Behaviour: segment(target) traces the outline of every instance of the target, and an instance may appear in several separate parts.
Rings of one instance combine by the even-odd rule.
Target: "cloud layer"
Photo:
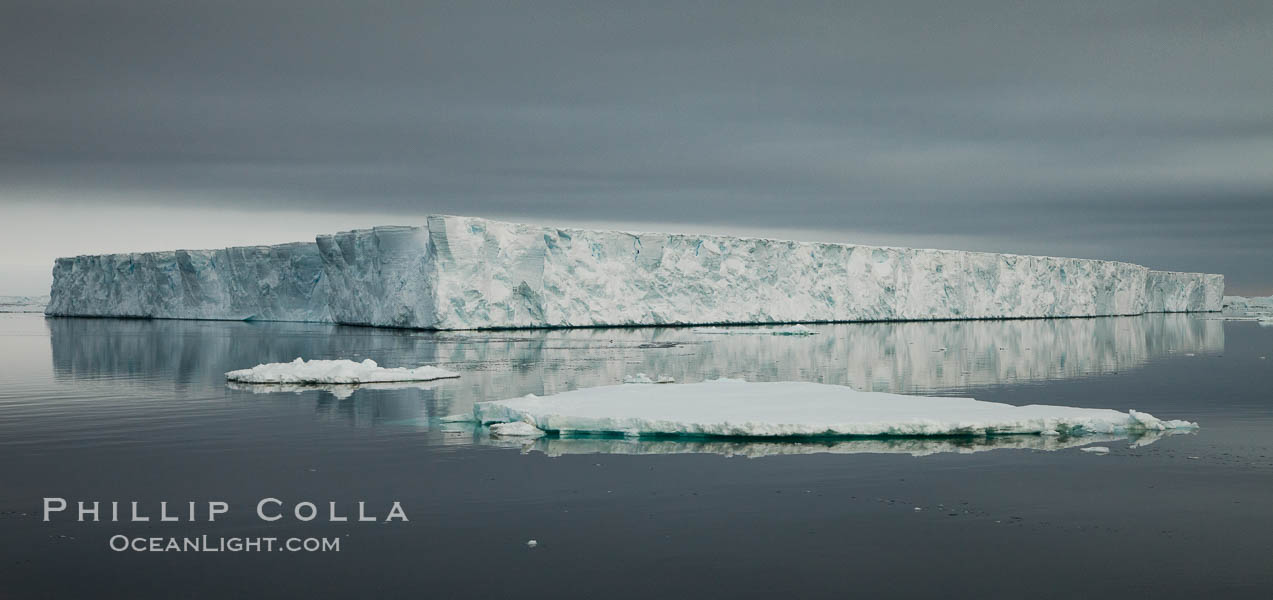
[[[1226,273],[1231,292],[1273,294],[1273,4],[1266,2],[857,2],[485,3],[216,2],[203,5],[137,0],[116,4],[70,0],[63,2],[10,2],[0,9],[0,202],[57,213],[126,204],[150,215],[141,228],[193,227],[187,215],[211,207],[248,214],[268,208],[274,215],[372,212],[408,220],[439,212],[576,223],[667,224],[682,230],[805,231],[804,237],[851,236],[862,241],[1124,259],[1159,268]],[[42,262],[52,257],[13,255],[28,236],[58,234],[14,228],[0,263]]]

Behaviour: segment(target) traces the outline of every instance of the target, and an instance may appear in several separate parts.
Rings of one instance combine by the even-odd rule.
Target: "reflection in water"
[[[226,388],[258,394],[285,393],[300,393],[312,391],[324,391],[339,399],[348,399],[357,391],[362,390],[397,390],[432,389],[436,383],[429,381],[378,382],[354,384],[310,384],[288,383],[247,383],[231,381],[226,381]]]
[[[262,390],[225,386],[224,371],[293,359],[371,358],[388,367],[433,364],[462,373],[460,379],[394,387],[374,386],[290,389],[313,401],[317,412],[363,424],[411,423],[427,428],[430,418],[471,411],[474,402],[618,383],[638,371],[687,383],[722,377],[740,377],[755,381],[798,380],[847,385],[857,389],[901,393],[968,395],[971,387],[1081,377],[1127,370],[1171,354],[1223,352],[1224,324],[1181,314],[1130,317],[1041,320],[925,322],[813,325],[817,336],[700,335],[687,328],[592,329],[485,332],[428,332],[314,324],[53,318],[46,321],[51,333],[55,378],[77,382],[131,386],[191,396],[237,396]],[[542,443],[561,446],[560,439]]]
[[[579,454],[714,454],[729,457],[755,458],[772,456],[828,453],[835,454],[905,454],[913,456],[925,456],[944,453],[968,454],[1001,449],[1020,449],[1042,451],[1056,451],[1099,443],[1126,441],[1132,448],[1147,446],[1166,436],[1191,433],[1179,430],[1075,436],[1010,435],[971,437],[851,438],[816,440],[764,440],[733,438],[655,438],[615,437],[545,437],[532,440],[491,437],[485,429],[472,424],[448,424],[444,426],[451,435],[452,444],[462,440],[468,443],[517,448],[524,453],[539,452],[552,456]]]

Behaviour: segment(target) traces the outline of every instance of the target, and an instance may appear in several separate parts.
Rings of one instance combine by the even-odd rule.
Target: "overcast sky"
[[[1155,268],[1225,273],[1230,293],[1273,294],[1273,2],[977,1],[691,2],[330,2],[319,0],[220,2],[3,0],[0,11],[0,293],[47,293],[52,258],[57,255],[291,241],[322,232],[379,224],[418,223],[429,213],[465,214],[535,222],[1046,254],[1127,260]]]

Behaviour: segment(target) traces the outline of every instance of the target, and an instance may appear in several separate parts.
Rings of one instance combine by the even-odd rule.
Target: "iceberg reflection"
[[[465,437],[469,443],[519,449],[524,453],[539,452],[552,457],[581,454],[655,455],[660,454],[710,454],[732,457],[758,458],[772,456],[819,454],[904,454],[918,457],[947,453],[969,454],[1003,449],[1057,451],[1100,443],[1127,442],[1130,449],[1147,446],[1167,436],[1189,434],[1189,431],[1174,430],[1123,434],[1094,434],[1079,436],[1010,435],[969,437],[851,438],[832,439],[766,440],[732,438],[543,437],[534,440],[492,437],[481,428],[468,424],[447,423],[442,428],[450,434],[452,444]]]
[[[330,394],[338,399],[345,399],[351,397],[357,390],[394,390],[431,389],[436,386],[436,382],[432,381],[410,382],[381,382],[350,384],[303,384],[281,383],[247,383],[231,381],[226,381],[226,387],[233,390],[259,394],[284,393],[300,393],[312,391],[322,391]]]
[[[393,420],[420,419],[470,412],[475,402],[554,393],[621,382],[627,376],[640,372],[690,383],[730,376],[756,381],[794,380],[846,385],[861,390],[913,394],[977,395],[965,390],[983,386],[1087,377],[1128,370],[1174,355],[1224,352],[1224,323],[1185,314],[1154,314],[1132,317],[987,321],[831,324],[809,325],[819,336],[701,335],[688,328],[580,329],[464,332],[436,332],[297,323],[49,318],[54,378],[204,395],[252,393],[277,390],[330,397],[353,395],[380,404],[394,404]],[[224,372],[264,363],[297,358],[370,358],[388,367],[430,364],[462,373],[460,378],[427,386],[264,389],[225,386]]]

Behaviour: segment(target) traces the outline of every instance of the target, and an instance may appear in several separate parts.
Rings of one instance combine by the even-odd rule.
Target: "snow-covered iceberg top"
[[[432,366],[423,366],[415,368],[382,368],[372,359],[356,362],[349,360],[305,360],[299,357],[292,362],[260,364],[249,369],[236,370],[225,373],[226,379],[233,382],[277,384],[352,384],[421,381],[460,377],[458,373]]]
[[[1019,434],[1064,435],[1105,434],[1197,428],[1197,424],[1185,421],[1164,421],[1142,412],[1040,405],[1016,406],[964,398],[928,397],[857,391],[849,387],[805,382],[751,382],[724,379],[700,383],[656,386],[620,385],[576,390],[543,397],[533,396],[474,404],[474,419],[482,424],[524,422],[543,431],[567,435],[581,433],[645,436],[817,437],[828,436],[981,436]]]

